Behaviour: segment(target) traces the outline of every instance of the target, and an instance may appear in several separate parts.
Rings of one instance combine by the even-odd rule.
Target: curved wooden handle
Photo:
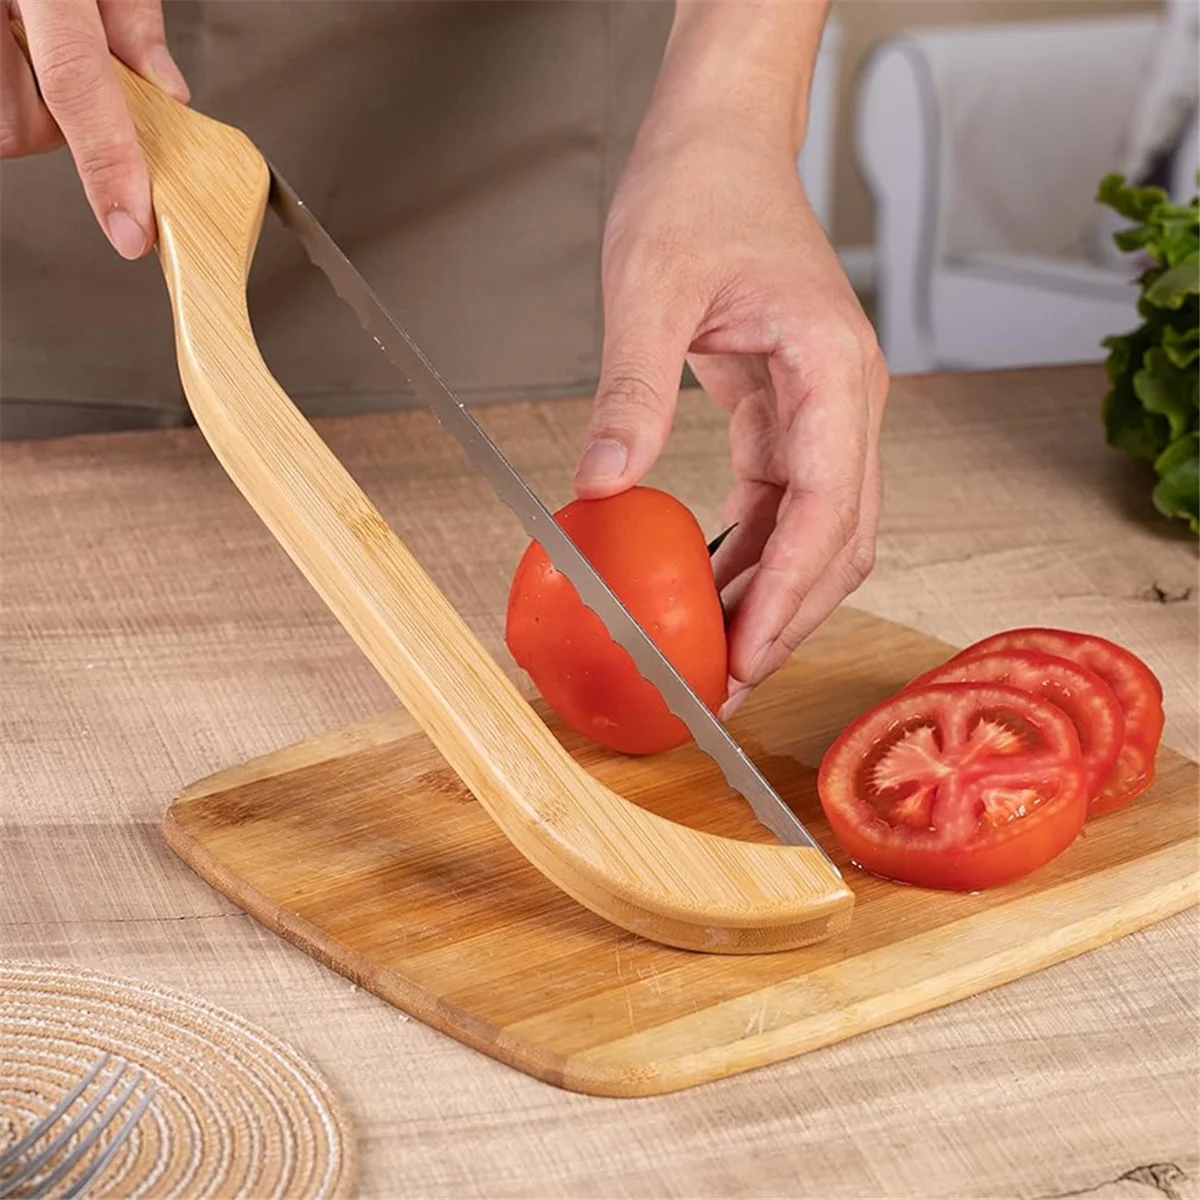
[[[260,354],[249,321],[245,285],[268,198],[269,173],[261,154],[241,132],[191,111],[121,66],[121,75],[152,176],[162,264],[172,302],[180,378],[197,422],[228,474],[445,758],[520,852],[567,894],[611,922],[651,939],[692,950],[759,953],[821,940],[848,922],[854,896],[831,866],[813,849],[753,844],[701,833],[651,814],[600,785],[569,756],[272,377]]]

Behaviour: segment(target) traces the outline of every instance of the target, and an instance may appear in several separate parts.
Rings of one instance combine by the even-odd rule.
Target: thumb
[[[644,302],[625,304],[618,295],[608,308],[600,377],[590,422],[574,478],[575,494],[585,500],[616,494],[636,484],[651,469],[667,441],[676,405],[685,359],[694,328],[666,305],[653,309]]]

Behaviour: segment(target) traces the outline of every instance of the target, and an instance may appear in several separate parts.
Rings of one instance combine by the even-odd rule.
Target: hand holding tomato
[[[718,124],[680,130],[645,125],[610,210],[604,246],[603,285],[606,325],[601,380],[575,481],[576,495],[590,499],[615,495],[644,478],[667,442],[685,356],[704,389],[729,412],[734,485],[725,508],[725,523],[738,526],[716,558],[717,579],[731,611],[727,717],[743,696],[783,663],[794,648],[862,582],[871,569],[880,504],[879,432],[888,385],[888,373],[869,324],[803,194],[785,138],[774,140],[751,128]]]

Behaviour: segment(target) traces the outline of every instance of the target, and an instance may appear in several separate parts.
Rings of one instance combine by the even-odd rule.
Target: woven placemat
[[[213,1004],[158,985],[59,964],[0,961],[0,1151],[12,1145],[48,1113],[106,1052],[142,1069],[158,1088],[145,1114],[89,1190],[88,1197],[205,1197],[303,1200],[350,1195],[357,1165],[352,1131],[338,1099],[323,1079],[284,1042]],[[95,1153],[102,1152],[108,1131],[96,1143]],[[91,1088],[76,1102],[82,1109]]]

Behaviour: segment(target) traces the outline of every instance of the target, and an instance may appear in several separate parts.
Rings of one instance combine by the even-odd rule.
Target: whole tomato
[[[658,489],[638,486],[603,500],[576,500],[555,513],[555,519],[708,708],[715,712],[727,695],[728,659],[724,615],[703,533],[689,508]],[[506,642],[517,663],[527,672],[544,699],[569,727],[598,743],[621,753],[640,755],[662,752],[690,740],[687,727],[672,714],[655,688],[642,677],[627,652],[611,638],[600,618],[583,604],[570,581],[554,568],[540,544],[534,541],[522,557],[512,583],[507,610]]]

